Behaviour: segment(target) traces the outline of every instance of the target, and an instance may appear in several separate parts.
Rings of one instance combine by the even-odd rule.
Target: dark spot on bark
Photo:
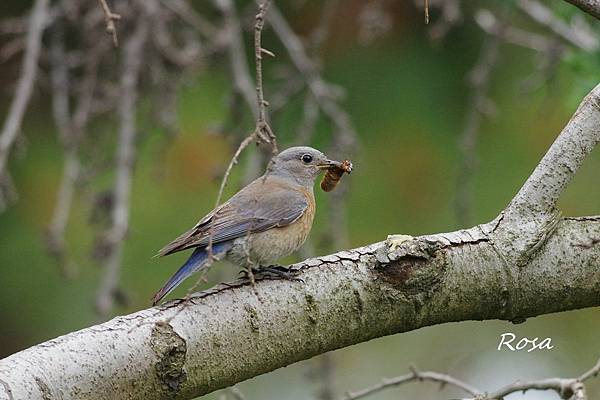
[[[357,308],[357,312],[358,310],[359,314],[362,314],[364,310],[364,305],[360,292],[357,288],[354,288],[353,290],[353,294],[356,300]]]
[[[314,324],[318,321],[316,315],[318,314],[318,310],[315,298],[310,294],[306,293],[308,294],[305,294],[307,316],[310,322]]]
[[[186,380],[185,366],[187,346],[185,341],[180,335],[175,332],[173,328],[169,323],[161,322],[155,323],[151,334],[150,345],[157,358],[155,365],[155,372],[164,389],[167,393],[174,394],[178,392],[181,386]]]
[[[259,330],[258,316],[256,310],[251,305],[246,303],[245,305],[244,303],[244,308],[248,314],[248,320],[251,328],[253,332],[258,332]]]
[[[379,266],[375,270],[383,279],[383,281],[402,291],[405,295],[415,295],[421,293],[427,293],[436,287],[438,283],[442,280],[444,271],[444,264],[438,257],[434,257],[427,259],[419,257],[405,256],[399,259]]]
[[[51,400],[54,398],[51,394],[50,388],[48,386],[41,378],[37,377],[35,377],[35,381],[40,391],[43,400]]]

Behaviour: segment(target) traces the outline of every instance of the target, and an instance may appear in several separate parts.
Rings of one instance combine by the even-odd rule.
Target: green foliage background
[[[350,2],[349,10],[334,21],[332,38],[325,44],[324,76],[348,90],[343,106],[349,111],[360,137],[354,172],[341,183],[350,186],[348,217],[351,248],[384,239],[388,233],[420,234],[454,230],[457,226],[453,205],[459,163],[458,138],[463,129],[469,94],[464,77],[476,60],[484,35],[469,21],[453,31],[442,41],[432,44],[418,14],[408,6],[395,8],[394,30],[368,47],[358,44],[354,26],[346,22],[359,2]],[[0,216],[0,358],[50,338],[97,323],[92,305],[102,271],[89,257],[94,232],[89,224],[91,202],[89,194],[77,197],[68,231],[68,242],[80,274],[74,281],[62,280],[54,261],[45,252],[43,234],[51,215],[62,167],[62,153],[49,115],[47,99],[37,96],[24,123],[25,150],[9,164],[19,192],[19,202]],[[537,317],[519,325],[497,321],[448,324],[384,338],[334,352],[335,383],[338,393],[375,383],[382,377],[405,373],[409,364],[453,374],[481,388],[493,389],[514,379],[577,375],[592,365],[600,354],[598,308]],[[194,79],[178,98],[181,133],[168,144],[159,131],[140,120],[145,130],[133,184],[131,227],[124,254],[122,287],[130,296],[130,304],[115,311],[120,314],[148,307],[151,295],[185,259],[184,253],[161,259],[151,259],[157,249],[191,225],[213,207],[220,175],[231,155],[231,137],[213,134],[211,127],[226,116],[228,78],[221,63]],[[599,80],[600,56],[571,51],[544,85],[532,91],[523,91],[523,82],[541,61],[530,51],[502,43],[500,59],[493,75],[490,95],[499,112],[482,123],[476,155],[479,160],[474,177],[474,224],[492,219],[512,198],[574,111],[580,100]],[[314,367],[313,359],[237,385],[249,399],[296,399],[314,397],[317,389],[305,372]],[[599,156],[597,150],[587,161],[561,199],[560,206],[565,215],[592,215],[600,212]],[[529,337],[551,337],[554,347],[552,351],[511,353],[496,350],[500,334],[506,332]],[[289,104],[274,125],[281,144],[292,143],[299,116],[300,100]],[[407,398],[460,395],[447,389],[440,395],[436,386],[415,385],[373,396],[372,400],[397,398],[399,392]],[[317,221],[312,235],[320,255],[333,250],[318,242],[326,224],[328,195],[318,190]],[[212,269],[208,285],[234,277],[238,269],[225,265]],[[312,145],[326,150],[331,133],[328,124],[322,122]],[[309,4],[306,15],[294,18],[295,28],[301,31],[316,17]],[[286,54],[267,31],[264,45],[278,54]],[[110,188],[111,174],[105,174],[93,188]],[[234,192],[240,171],[237,167],[227,193]],[[590,385],[591,399],[600,394],[600,383]],[[114,132],[114,120],[95,129]],[[547,394],[531,394],[529,398],[556,398]],[[579,12],[558,4],[561,13]],[[175,293],[182,296],[187,288],[185,284]],[[516,14],[515,23],[529,24]],[[0,114],[3,120],[7,102],[3,102]],[[1,65],[0,74],[14,73]]]

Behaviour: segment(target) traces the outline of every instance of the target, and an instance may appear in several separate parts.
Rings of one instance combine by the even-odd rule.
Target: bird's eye
[[[301,159],[305,164],[309,164],[310,163],[313,161],[313,157],[309,154],[305,154],[303,155],[302,155]]]

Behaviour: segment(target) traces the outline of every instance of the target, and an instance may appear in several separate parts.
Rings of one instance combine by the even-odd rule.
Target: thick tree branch
[[[498,224],[496,228],[504,231],[502,246],[506,248],[505,257],[515,259],[519,264],[525,263],[553,232],[560,213],[555,207],[560,195],[569,183],[584,160],[600,140],[600,85],[597,85],[584,99],[571,119],[519,191],[498,219]],[[517,237],[524,240],[513,240]]]
[[[219,286],[198,295],[182,310],[180,301],[114,319],[103,324],[67,335],[18,353],[0,361],[0,377],[10,388],[15,399],[41,399],[45,396],[87,399],[114,398],[149,399],[192,398],[327,351],[383,336],[452,321],[525,318],[542,314],[600,305],[600,246],[582,250],[578,245],[600,235],[600,216],[576,219],[563,219],[538,256],[523,269],[519,282],[512,282],[505,270],[521,267],[505,264],[484,225],[458,232],[420,237],[402,242],[396,238],[369,246],[309,260],[291,267],[299,271],[304,283],[263,279],[258,281],[254,289],[245,281]],[[520,302],[509,307],[515,287],[520,287]]]

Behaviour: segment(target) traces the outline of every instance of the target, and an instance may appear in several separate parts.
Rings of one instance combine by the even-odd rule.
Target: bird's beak
[[[334,168],[340,168],[342,167],[342,163],[338,161],[328,159],[323,162],[317,165],[317,167],[321,169],[326,170]]]

